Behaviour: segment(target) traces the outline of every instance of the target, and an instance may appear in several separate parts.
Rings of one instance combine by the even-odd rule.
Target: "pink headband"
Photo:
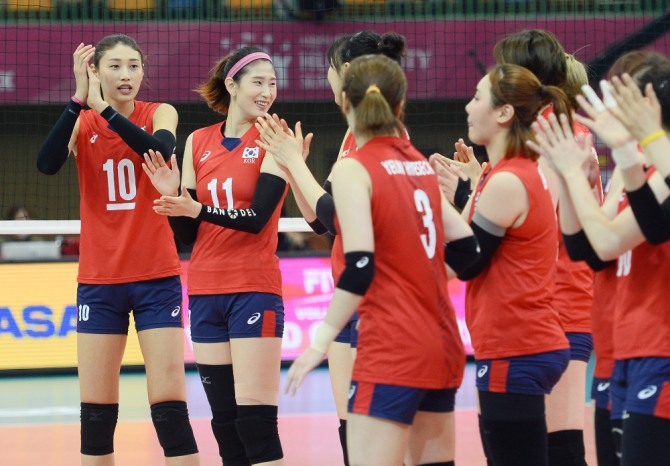
[[[227,74],[226,78],[233,78],[240,70],[251,62],[260,59],[264,59],[270,61],[272,64],[272,60],[270,56],[263,52],[254,52],[244,57],[237,62],[230,70]]]

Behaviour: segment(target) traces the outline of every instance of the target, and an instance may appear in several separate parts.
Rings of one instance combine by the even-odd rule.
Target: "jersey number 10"
[[[135,198],[137,194],[135,168],[133,162],[127,159],[123,159],[119,161],[115,169],[113,159],[108,159],[103,165],[103,170],[107,176],[108,197],[107,210],[131,210],[135,208],[135,202],[132,202]]]

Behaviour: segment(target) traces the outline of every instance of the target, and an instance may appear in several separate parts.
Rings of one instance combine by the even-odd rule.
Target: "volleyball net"
[[[464,107],[487,68],[493,64],[493,45],[507,34],[532,27],[553,31],[567,51],[589,67],[591,80],[597,81],[621,52],[645,47],[670,54],[670,1],[632,0],[428,0],[424,1],[298,0],[5,0],[0,3],[0,174],[0,206],[3,214],[13,206],[26,206],[35,220],[26,222],[0,221],[0,234],[76,234],[79,227],[79,195],[75,162],[69,161],[56,176],[44,176],[36,170],[37,151],[75,89],[71,55],[79,43],[95,44],[104,36],[121,32],[134,38],[146,54],[145,79],[137,99],[170,103],[178,110],[177,155],[181,159],[186,138],[194,130],[221,120],[192,89],[207,79],[210,70],[221,57],[244,45],[260,46],[273,57],[278,79],[278,97],[272,109],[292,124],[302,120],[304,131],[315,133],[308,164],[318,180],[323,181],[333,165],[346,127],[326,78],[328,49],[337,36],[364,30],[400,33],[406,37],[407,53],[403,66],[408,78],[406,121],[414,145],[427,156],[434,152],[452,154],[454,141],[468,135]],[[308,227],[301,219],[282,219],[281,231],[306,231]],[[606,147],[597,147],[605,177],[609,171]],[[284,213],[289,217],[300,216],[294,202],[289,199]]]

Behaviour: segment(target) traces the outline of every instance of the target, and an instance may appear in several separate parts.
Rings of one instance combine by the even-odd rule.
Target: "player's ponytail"
[[[365,56],[353,60],[344,77],[343,90],[355,111],[355,131],[371,135],[388,134],[393,134],[401,130],[402,126],[401,119],[405,98],[406,86],[406,78],[398,63],[383,55]]]

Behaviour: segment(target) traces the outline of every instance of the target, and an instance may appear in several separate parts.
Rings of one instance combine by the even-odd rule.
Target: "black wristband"
[[[651,245],[658,245],[670,239],[670,219],[657,200],[649,184],[646,181],[640,188],[634,191],[627,191],[628,200],[637,223],[646,239]]]
[[[472,193],[471,184],[469,179],[465,180],[459,177],[457,187],[454,196],[454,204],[460,211],[464,208],[468,201]]]

